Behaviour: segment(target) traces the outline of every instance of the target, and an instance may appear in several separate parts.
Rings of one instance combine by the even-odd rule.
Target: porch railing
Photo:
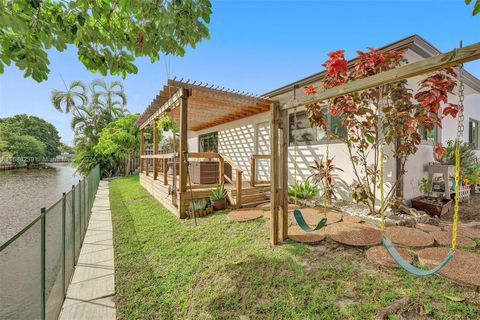
[[[270,154],[252,154],[250,160],[251,170],[250,181],[250,185],[253,187],[260,184],[270,184],[270,180],[257,180],[256,172],[257,164],[258,160],[266,160],[270,161]]]

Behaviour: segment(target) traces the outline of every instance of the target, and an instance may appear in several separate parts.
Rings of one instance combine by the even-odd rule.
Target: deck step
[[[268,200],[254,201],[255,202],[242,203],[242,207],[245,207],[256,206],[261,204],[270,202],[270,200],[266,199]]]
[[[252,194],[250,195],[242,195],[241,200],[242,198],[242,203],[252,202],[253,201],[268,200],[268,198],[266,195],[262,194]]]

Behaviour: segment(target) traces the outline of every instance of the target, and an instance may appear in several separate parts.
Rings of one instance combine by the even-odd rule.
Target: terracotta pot
[[[443,214],[447,213],[451,207],[453,200],[454,199],[441,199],[441,204],[435,204],[430,202],[426,200],[424,196],[421,196],[414,198],[410,201],[412,202],[412,207],[418,210],[422,210],[426,212],[431,215],[435,215],[439,217]]]
[[[224,197],[224,199],[216,201],[212,201],[212,205],[215,210],[222,210],[226,208],[226,200]]]

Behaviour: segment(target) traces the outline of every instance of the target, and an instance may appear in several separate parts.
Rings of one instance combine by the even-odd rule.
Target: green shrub
[[[309,181],[311,180],[306,180],[303,182],[293,184],[295,185],[290,185],[288,188],[288,192],[289,196],[295,196],[295,194],[298,198],[305,199],[310,199],[319,194],[319,187],[315,184],[311,182]]]
[[[220,201],[226,198],[226,191],[223,184],[221,184],[211,192],[210,199],[212,201]]]

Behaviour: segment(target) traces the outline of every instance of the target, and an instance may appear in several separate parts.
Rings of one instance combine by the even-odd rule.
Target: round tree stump
[[[451,231],[438,231],[433,233],[434,238],[437,243],[441,246],[449,246],[451,245],[452,235]],[[469,238],[462,236],[458,235],[457,238],[457,246],[460,247],[474,248],[476,245],[475,241],[474,241]]]
[[[258,209],[254,208],[244,208],[242,209],[237,209],[230,212],[229,212],[227,216],[230,221],[243,222],[253,220],[261,217],[263,213],[263,210]]]
[[[416,224],[416,228],[421,230],[427,232],[431,233],[432,232],[442,231],[441,227],[429,224]]]
[[[386,249],[382,246],[376,246],[372,247],[366,251],[366,255],[369,260],[374,263],[378,264],[382,266],[393,268],[399,268],[400,266],[395,262]],[[412,258],[409,254],[407,248],[398,248],[398,251],[403,258],[410,263],[412,262]]]
[[[325,232],[329,235],[331,239],[342,244],[353,246],[371,246],[380,244],[381,240],[381,231],[365,224],[342,222],[330,225],[325,228]]]
[[[385,231],[386,235],[392,242],[401,246],[412,247],[426,247],[430,246],[434,244],[434,239],[433,235],[418,229],[401,226],[396,226],[392,227],[387,227]]]
[[[361,223],[363,221],[360,217],[356,216],[344,215],[346,216],[343,216],[342,222],[353,223]]]
[[[325,239],[326,236],[324,232],[320,230],[308,233],[304,231],[299,227],[295,226],[293,226],[288,228],[288,238],[294,241],[298,242],[307,243],[311,244],[320,242]]]
[[[448,264],[439,271],[440,274],[460,283],[468,285],[480,286],[480,255],[474,253],[456,250],[455,255],[448,263]],[[419,261],[423,264],[430,268],[437,266],[440,262],[444,260],[450,250],[449,248],[437,247],[432,248],[427,248],[423,249],[418,252]]]

